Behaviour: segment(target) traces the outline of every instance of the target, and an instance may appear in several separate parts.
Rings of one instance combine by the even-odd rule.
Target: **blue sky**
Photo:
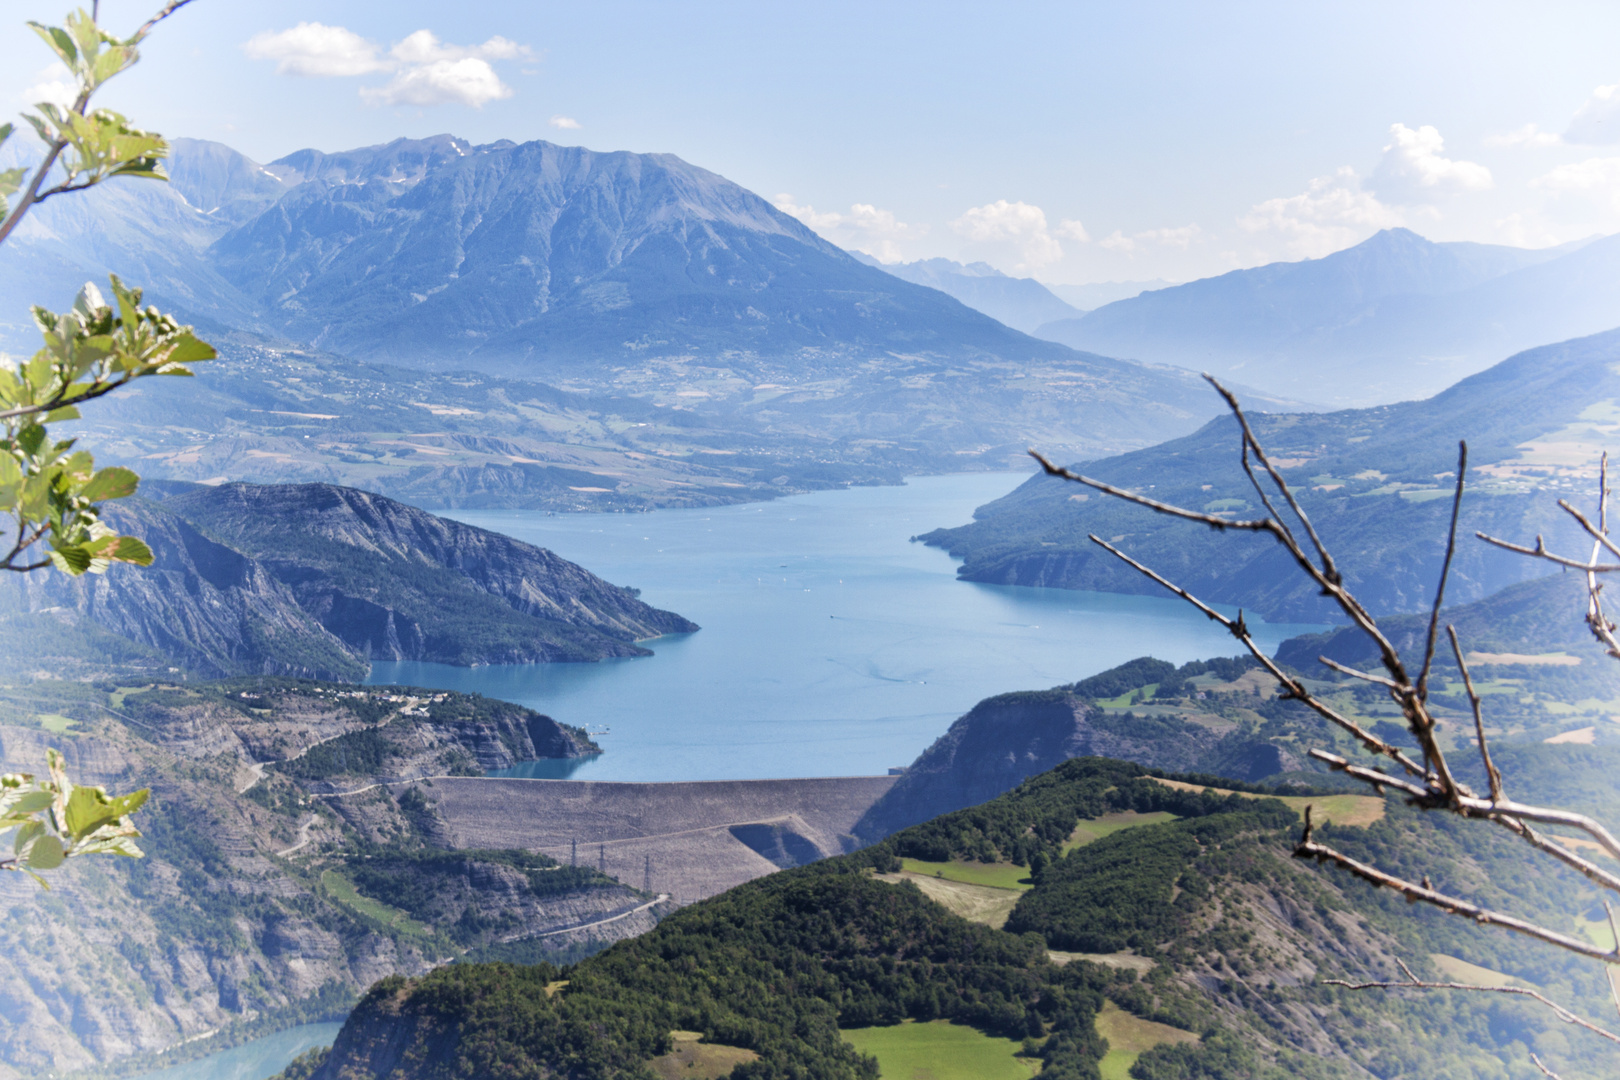
[[[448,131],[476,141],[546,139],[599,149],[669,152],[727,176],[797,214],[832,240],[889,259],[945,255],[1055,282],[1196,277],[1269,261],[1319,255],[1398,223],[1436,239],[1542,245],[1620,230],[1620,88],[1620,5],[1459,3],[816,4],[391,2],[195,0],[151,38],[143,64],[110,86],[104,103],[163,133],[221,140],[262,161],[308,146],[332,150]],[[0,94],[11,113],[50,89],[49,54],[20,24],[27,18],[59,22],[65,6],[10,0],[0,30]],[[104,0],[103,18],[116,29],[132,29],[158,0]]]

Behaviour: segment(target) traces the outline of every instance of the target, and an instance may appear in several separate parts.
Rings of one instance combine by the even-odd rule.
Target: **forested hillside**
[[[1289,858],[1303,803],[1316,802],[1336,845],[1367,856],[1441,868],[1452,888],[1580,930],[1582,912],[1567,909],[1562,874],[1527,880],[1507,843],[1367,797],[1217,794],[1190,777],[1170,784],[1131,764],[1078,758],[984,805],[917,826],[858,853],[775,874],[679,912],[651,932],[568,969],[456,965],[420,979],[384,981],[367,994],[315,1076],[435,1078],[502,1070],[514,1077],[637,1075],[642,1064],[672,1053],[681,1031],[753,1054],[732,1076],[873,1077],[876,1071],[840,1040],[847,1031],[942,1019],[1015,1041],[1052,1076],[1092,1077],[1110,1048],[1097,1034],[1099,1016],[1126,1013],[1169,1035],[1121,1060],[1138,1078],[1517,1076],[1531,1049],[1561,1067],[1593,1066],[1605,1052],[1532,1004],[1439,995],[1402,999],[1347,993],[1320,984],[1329,975],[1390,975],[1397,956],[1430,974],[1472,964],[1533,982],[1597,1010],[1604,1003],[1601,975],[1498,933],[1482,933]],[[1012,909],[974,924],[929,897],[952,885],[951,908],[976,887],[952,883],[1005,869]]]

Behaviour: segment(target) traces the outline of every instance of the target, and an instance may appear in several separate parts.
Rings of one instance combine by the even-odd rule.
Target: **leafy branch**
[[[192,375],[190,365],[217,357],[215,350],[170,316],[141,305],[142,293],[113,275],[110,301],[91,283],[81,289],[70,312],[58,314],[36,305],[32,311],[45,343],[30,359],[0,372],[0,513],[10,518],[9,550],[0,542],[0,570],[31,571],[52,566],[71,575],[103,572],[115,561],[150,566],[153,552],[138,538],[118,535],[100,520],[100,503],[135,494],[139,477],[123,467],[96,469],[92,455],[70,439],[53,438],[48,425],[80,418],[79,407],[149,375]],[[25,118],[44,145],[45,153],[37,167],[0,170],[0,245],[6,241],[33,208],[55,196],[82,191],[118,176],[166,181],[161,165],[169,146],[161,136],[135,128],[119,113],[89,106],[101,86],[139,61],[138,45],[155,26],[192,0],[171,0],[130,37],[121,39],[102,29],[93,13],[74,12],[62,28],[28,23],[78,82],[78,92],[71,106],[40,103]],[[14,133],[13,124],[0,125],[0,145]]]
[[[93,854],[112,854],[139,859],[144,854],[134,842],[140,835],[129,817],[147,801],[150,792],[145,788],[128,795],[109,797],[102,788],[73,784],[66,775],[63,756],[53,748],[47,752],[48,780],[24,773],[0,774],[0,833],[13,832],[12,855],[0,857],[0,870],[25,872],[46,889],[50,886],[37,872],[59,868],[66,859]]]

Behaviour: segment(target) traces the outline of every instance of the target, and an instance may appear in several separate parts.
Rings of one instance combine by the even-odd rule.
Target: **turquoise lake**
[[[583,761],[534,763],[514,771],[521,775],[635,781],[870,775],[909,763],[954,720],[985,696],[1070,682],[1148,653],[1177,663],[1238,651],[1228,634],[1177,599],[963,583],[946,553],[909,540],[913,535],[970,521],[975,508],[1012,490],[1025,475],[983,473],[915,478],[903,486],[854,488],[711,509],[564,515],[525,511],[454,511],[447,516],[551,549],[616,584],[640,587],[643,600],[686,616],[704,627],[697,633],[647,642],[655,656],[590,664],[500,665],[465,668],[414,662],[374,664],[370,682],[471,691],[519,703],[594,732],[605,753]],[[1262,624],[1250,619],[1264,648],[1316,627]]]

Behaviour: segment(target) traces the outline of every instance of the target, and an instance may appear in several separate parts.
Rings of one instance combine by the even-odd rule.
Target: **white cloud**
[[[513,97],[514,91],[501,81],[488,61],[480,58],[466,57],[458,60],[440,60],[409,67],[399,72],[382,88],[361,88],[361,98],[371,104],[430,106],[454,102],[477,108],[491,101]]]
[[[260,32],[242,46],[250,58],[276,60],[278,74],[323,77],[355,76],[386,70],[390,65],[382,59],[378,45],[342,27],[325,25],[318,22],[302,22],[290,29],[279,32]]]
[[[1530,181],[1530,186],[1560,195],[1584,196],[1595,202],[1607,204],[1620,211],[1620,157],[1586,159],[1581,162],[1566,164]]]
[[[1044,211],[1039,207],[1021,202],[1002,200],[972,208],[950,223],[952,229],[972,243],[1012,251],[1017,259],[1015,270],[1036,270],[1062,258],[1064,253],[1060,244],[1048,231]]]
[[[1443,138],[1435,127],[1428,125],[1413,129],[1397,122],[1390,127],[1391,142],[1384,148],[1383,155],[1370,180],[1370,189],[1384,201],[1403,204],[1430,203],[1438,196],[1466,191],[1485,190],[1495,185],[1488,167],[1472,162],[1449,159],[1442,155]]]
[[[1530,123],[1512,131],[1486,136],[1483,140],[1484,145],[1490,147],[1513,147],[1517,146],[1542,147],[1560,145],[1564,141],[1557,133],[1541,131],[1536,124]]]
[[[1564,137],[1569,142],[1581,144],[1606,145],[1620,142],[1620,84],[1598,86],[1575,114]]]
[[[847,214],[836,212],[819,212],[809,205],[798,205],[789,192],[776,195],[774,203],[777,209],[794,217],[820,235],[846,249],[860,251],[887,263],[902,261],[906,257],[900,245],[926,234],[926,228],[899,222],[893,212],[880,209],[871,204],[853,204]]]
[[[1067,219],[1062,221],[1054,232],[1060,238],[1072,240],[1079,243],[1090,243],[1091,237],[1080,220]]]
[[[1117,230],[1099,242],[1106,249],[1122,255],[1134,256],[1139,248],[1173,248],[1184,251],[1194,244],[1202,241],[1206,235],[1203,229],[1194,223],[1186,226],[1161,228],[1137,232],[1128,236],[1121,231]]]
[[[390,71],[393,77],[382,87],[361,87],[360,96],[370,104],[428,106],[455,102],[477,108],[491,101],[513,97],[513,90],[500,79],[490,61],[526,58],[532,54],[528,47],[496,35],[480,45],[466,46],[447,44],[426,28],[413,32],[387,50],[345,28],[317,23],[300,23],[287,31],[258,33],[242,46],[251,58],[276,60],[278,74],[318,77],[349,77]]]
[[[20,96],[27,105],[50,103],[66,108],[72,105],[79,91],[79,85],[67,68],[58,62],[38,71],[32,83],[25,88]]]
[[[1293,255],[1309,258],[1317,258],[1352,245],[1374,231],[1403,224],[1402,212],[1380,202],[1375,195],[1363,189],[1353,168],[1343,167],[1330,176],[1318,177],[1310,181],[1305,192],[1294,196],[1273,198],[1257,204],[1238,221],[1239,228],[1253,234],[1269,234],[1282,240]]]
[[[555,115],[550,118],[549,123],[551,127],[567,130],[579,130],[583,126],[575,119],[570,117],[559,115]]]

